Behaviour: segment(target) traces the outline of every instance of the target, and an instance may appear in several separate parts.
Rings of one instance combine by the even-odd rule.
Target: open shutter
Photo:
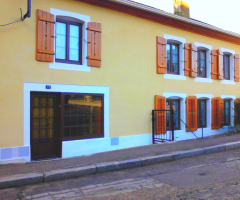
[[[191,77],[197,77],[197,47],[193,44],[191,44],[191,53],[192,51],[191,58]]]
[[[187,43],[185,43],[184,46],[184,75],[186,76],[190,76],[191,74],[191,54],[192,56],[191,51],[191,44]]]
[[[164,38],[157,36],[156,39],[156,43],[157,59],[157,73],[159,74],[163,74],[167,73],[167,53],[166,48],[167,40]]]
[[[218,50],[218,72],[219,74],[218,79],[221,80],[223,79],[223,52],[220,50]]]
[[[166,133],[166,112],[164,111],[156,111],[156,115],[155,116],[156,120],[155,123],[156,121],[156,126],[155,126],[156,128],[155,133],[158,134],[162,134]],[[166,110],[166,98],[164,97],[155,95],[155,110]]]
[[[235,54],[234,57],[234,80],[235,82],[239,82],[239,54]]]
[[[186,98],[186,123],[189,128],[186,127],[186,130],[189,131],[196,131],[198,129],[197,120],[197,97],[195,96],[191,96]],[[190,128],[191,130],[188,129]]]
[[[212,129],[218,129],[222,127],[223,127],[223,119],[224,121],[223,114],[224,100],[218,97],[212,99]]]
[[[88,23],[88,29],[87,27],[88,33],[88,53],[87,58],[88,62],[88,66],[97,67],[101,67],[101,23],[91,22]]]
[[[54,58],[54,23],[55,23],[54,19],[54,15],[52,14],[38,9],[37,12],[37,28],[36,47],[36,60],[41,61],[49,62],[53,62]]]
[[[218,78],[218,68],[217,70],[218,66],[218,50],[212,50],[211,53],[211,78],[217,80]]]
[[[224,100],[220,98],[219,99],[219,122],[220,120],[219,128],[222,128],[224,124]]]

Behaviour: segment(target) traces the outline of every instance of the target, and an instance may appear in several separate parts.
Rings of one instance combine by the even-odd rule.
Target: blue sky
[[[190,17],[218,27],[227,30],[235,32],[240,34],[240,24],[239,20],[240,16],[240,0],[185,0],[190,6]],[[132,0],[136,2],[137,2],[157,8],[173,13],[173,0]]]

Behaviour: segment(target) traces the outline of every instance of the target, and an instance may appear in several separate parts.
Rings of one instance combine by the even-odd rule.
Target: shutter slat
[[[54,58],[54,15],[50,13],[41,10],[37,10],[37,29],[36,48],[36,60],[40,61],[49,62],[53,62]]]
[[[195,96],[191,96],[186,98],[186,123],[189,128],[186,127],[186,129],[188,132],[191,131],[196,131],[198,129],[197,120],[197,97]],[[190,128],[191,130],[188,129]]]
[[[155,134],[157,134],[157,135],[166,133],[166,112],[164,111],[156,111],[155,118],[158,119],[154,122],[156,122],[155,129]],[[155,110],[165,110],[166,108],[166,98],[164,97],[155,95]]]
[[[166,48],[167,40],[164,38],[157,36],[156,39],[157,57],[156,61],[157,59],[157,73],[159,74],[163,74],[167,73],[167,53]]]
[[[218,63],[218,51],[216,50],[212,50],[211,53],[211,78],[215,80],[219,79],[218,78],[218,69],[217,71]]]
[[[186,76],[190,76],[191,74],[191,44],[187,43],[185,43],[184,46],[184,75]]]
[[[191,77],[197,77],[197,47],[193,44],[191,44],[191,53],[192,51],[191,56]]]
[[[218,79],[221,80],[223,79],[223,74],[224,76],[223,71],[223,52],[220,50],[218,50],[218,71],[219,75],[218,73]]]
[[[87,27],[88,33],[88,54],[87,58],[88,62],[88,66],[97,67],[101,67],[101,23],[91,22],[88,23],[88,29]]]
[[[235,82],[239,82],[239,56],[240,55],[236,54],[234,56],[234,80]]]

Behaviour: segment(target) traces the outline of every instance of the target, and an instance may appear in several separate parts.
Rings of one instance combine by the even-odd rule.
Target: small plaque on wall
[[[51,89],[51,85],[46,85],[46,89]]]

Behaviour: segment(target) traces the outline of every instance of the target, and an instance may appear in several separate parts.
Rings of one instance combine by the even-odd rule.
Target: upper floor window
[[[167,45],[167,73],[174,74],[179,74],[179,45],[174,43],[168,42]]]
[[[204,78],[208,77],[206,76],[207,72],[207,68],[206,55],[206,50],[200,49],[198,49],[198,77],[202,77]]]
[[[224,79],[230,80],[230,56],[231,55],[225,54],[223,56],[223,73]]]
[[[56,53],[55,58],[56,62],[66,63],[75,64],[82,64],[82,24],[74,21],[64,20],[66,19],[57,18],[56,21],[56,43],[55,41],[56,48],[55,46]]]

